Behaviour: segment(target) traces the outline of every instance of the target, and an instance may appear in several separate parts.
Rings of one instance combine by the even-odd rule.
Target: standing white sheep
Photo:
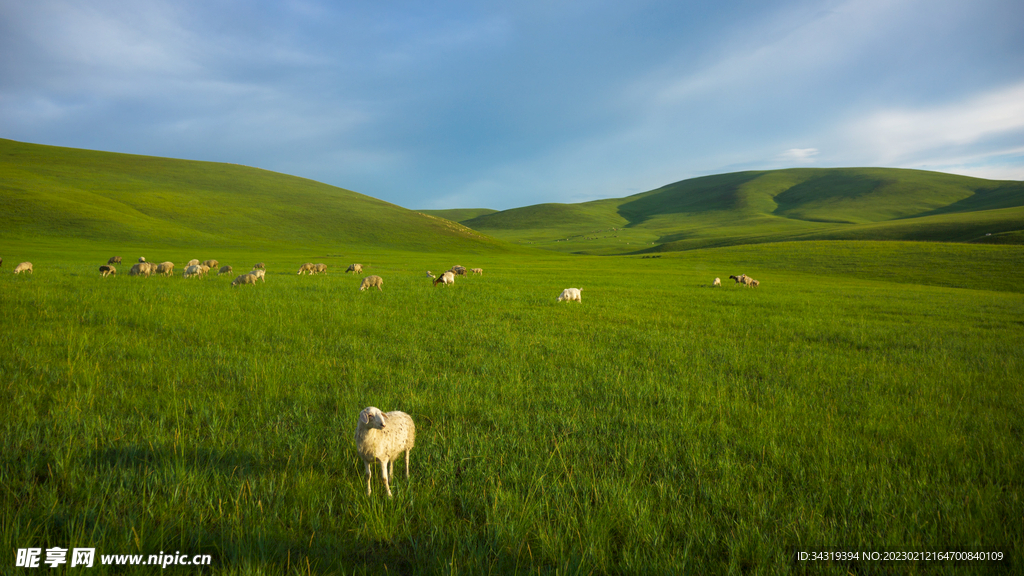
[[[14,274],[16,275],[22,272],[28,272],[34,274],[33,270],[33,266],[31,262],[22,262],[16,266],[14,270]]]
[[[581,302],[581,296],[582,288],[566,288],[557,299],[556,302],[567,301],[576,301]]]
[[[720,278],[716,277],[713,282],[713,286],[715,287],[719,287],[721,286],[721,282]]]
[[[409,478],[410,452],[415,442],[415,424],[409,415],[400,411],[393,411],[383,414],[377,407],[366,407],[360,414],[355,434],[357,450],[365,465],[367,477],[367,494],[372,494],[371,486],[372,472],[371,465],[376,461],[380,462],[382,475],[388,496],[392,496],[389,479],[393,470],[393,461],[405,452],[406,478]]]

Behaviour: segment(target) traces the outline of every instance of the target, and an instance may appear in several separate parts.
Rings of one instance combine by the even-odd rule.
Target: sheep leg
[[[381,470],[385,485],[386,490],[389,497],[392,497],[392,493],[390,489],[389,481],[388,466],[389,463],[382,461],[381,464]]]
[[[405,453],[405,468],[406,476],[407,480],[410,477],[409,472],[410,454],[410,450],[406,450]]]
[[[365,464],[366,469],[367,481],[367,491],[368,495],[372,494],[371,486],[372,472],[371,463],[367,462]]]

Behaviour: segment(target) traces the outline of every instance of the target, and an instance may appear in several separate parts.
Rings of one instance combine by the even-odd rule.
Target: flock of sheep
[[[372,494],[372,465],[379,463],[386,492],[391,497],[390,479],[393,474],[393,462],[404,455],[406,479],[410,476],[410,454],[415,442],[415,424],[410,415],[400,411],[384,412],[373,406],[363,409],[359,415],[355,435],[355,440],[357,451],[364,464],[367,478],[367,495]],[[153,274],[173,275],[174,264],[168,261],[157,265],[146,262],[144,257],[140,257],[138,262],[131,269],[128,275],[148,277]],[[200,261],[195,259],[187,262],[182,278],[204,277],[210,270],[217,268],[219,262],[215,260]],[[467,276],[467,269],[459,264],[454,266],[437,277],[428,270],[426,276],[432,279],[434,285],[453,285],[456,276]],[[265,281],[266,265],[261,262],[255,265],[252,271],[237,277],[230,285],[254,284],[259,280]],[[581,301],[582,288],[565,288],[555,301]],[[298,275],[326,273],[327,268],[325,264],[304,263],[299,269]],[[382,291],[383,279],[375,274],[362,279],[360,291],[374,287]],[[103,277],[116,274],[113,264],[122,264],[122,258],[114,256],[98,269]],[[760,282],[744,274],[728,277],[747,287],[758,287]],[[24,262],[15,267],[14,274],[34,271],[31,262]],[[363,267],[359,263],[350,265],[346,272],[361,273]],[[226,265],[219,268],[218,275],[233,273],[233,267]],[[483,275],[481,267],[468,270],[476,275]],[[712,286],[721,286],[721,278],[715,278]],[[0,257],[0,267],[4,261]]]

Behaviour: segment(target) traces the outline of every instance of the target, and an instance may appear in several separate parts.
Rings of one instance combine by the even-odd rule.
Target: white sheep
[[[240,285],[251,284],[256,285],[256,276],[250,273],[249,273],[238,276],[235,280],[232,281],[231,286],[234,287]]]
[[[139,257],[138,262],[140,263],[144,263],[146,262],[146,258],[144,257]]]
[[[109,265],[101,265],[99,268],[102,277],[106,277],[109,275],[116,275],[116,270],[113,266]]]
[[[225,274],[229,274],[233,272],[233,268],[229,265],[225,265],[220,268],[218,272],[218,276]]]
[[[265,283],[265,269],[254,269],[247,274],[257,279],[261,280]],[[255,279],[254,282],[255,284]]]
[[[372,476],[371,465],[376,461],[380,462],[382,475],[388,496],[392,496],[389,480],[393,471],[393,461],[404,453],[406,478],[409,478],[410,453],[415,444],[415,424],[409,415],[400,411],[393,411],[383,414],[377,407],[366,407],[360,414],[355,434],[355,439],[357,450],[365,465],[367,477],[367,494],[372,494],[371,484]]]
[[[318,274],[322,273],[326,273],[327,269],[327,268],[326,264],[321,263],[317,263],[314,267],[314,273]]]
[[[433,281],[434,286],[436,286],[439,284],[450,285],[454,284],[455,278],[455,274],[451,271],[447,271]]]
[[[376,287],[382,292],[382,287],[383,281],[381,277],[376,275],[372,275],[364,278],[360,286],[359,290],[362,291],[368,288]]]
[[[210,259],[203,262],[201,263],[206,266],[210,269],[214,269],[218,267],[220,263],[216,260],[214,259]]]
[[[259,262],[252,267],[255,269],[264,269],[265,271],[266,266],[264,262]]]
[[[19,274],[22,272],[34,273],[33,266],[31,262],[22,262],[16,266],[14,270],[14,274]]]
[[[196,277],[200,275],[200,265],[196,264],[186,266],[183,272],[183,278],[189,278]]]
[[[582,288],[566,288],[557,299],[556,302],[567,301],[576,301],[581,302],[581,296]]]
[[[713,286],[715,287],[719,287],[721,286],[721,282],[720,278],[716,277],[713,282]]]
[[[482,276],[483,272],[483,269],[481,268],[474,268],[470,270],[473,274]]]
[[[301,275],[305,272],[309,274],[313,274],[315,270],[315,265],[312,263],[305,263],[300,266],[300,268],[296,274]]]
[[[111,256],[113,257],[109,258],[107,263],[108,265],[115,264],[121,264],[122,262],[122,257],[118,256]],[[1,259],[0,259],[1,262],[3,260]]]
[[[152,274],[156,267],[146,262],[140,262],[133,265],[129,272],[129,276],[140,276],[148,277]]]
[[[172,275],[173,273],[174,266],[173,262],[167,261],[157,265],[156,273],[168,276]]]
[[[194,259],[189,260],[186,265],[186,267],[200,264],[199,260],[194,258]]]
[[[355,273],[357,274],[362,272],[362,265],[358,263],[356,263],[351,265],[346,269],[346,273],[351,272]]]

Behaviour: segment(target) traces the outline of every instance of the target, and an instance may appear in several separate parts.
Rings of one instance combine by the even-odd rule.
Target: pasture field
[[[173,260],[180,267],[175,277],[128,278],[136,253],[54,242],[6,245],[0,276],[0,439],[0,532],[9,572],[17,548],[92,547],[100,554],[211,554],[209,569],[170,567],[166,573],[265,574],[1007,574],[1021,571],[1023,546],[1024,320],[1020,247],[845,243],[769,244],[670,254],[660,258],[571,256],[537,252],[483,254],[283,249],[259,254],[227,250],[204,254],[245,272],[256,260],[268,262],[267,283],[230,289],[230,277],[182,280],[183,249],[146,251],[149,261]],[[367,405],[410,413],[419,427],[410,481],[397,465],[389,501],[376,469],[371,497],[352,440],[358,411]],[[792,552],[814,546],[853,550],[1000,550],[1009,557],[1001,563],[945,562],[797,564]],[[485,268],[483,277],[459,278],[453,287],[432,287],[424,270],[441,271],[454,264]],[[384,278],[383,291],[358,292],[358,280],[343,269],[357,260]],[[96,268],[117,251],[127,260],[115,278],[100,279]],[[87,574],[159,572],[152,567],[94,567]],[[743,272],[763,281],[757,290],[736,286],[727,276]],[[328,275],[296,276],[305,261],[328,263]],[[583,303],[554,303],[559,291],[582,286]],[[10,274],[20,259],[35,262],[34,276]]]

